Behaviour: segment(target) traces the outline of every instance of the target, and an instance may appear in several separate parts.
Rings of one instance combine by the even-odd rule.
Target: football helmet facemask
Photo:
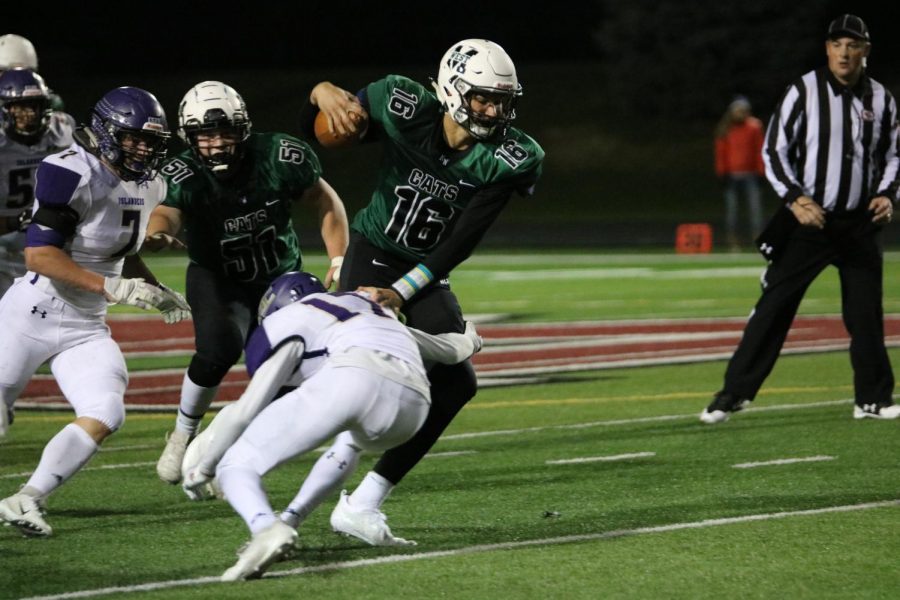
[[[515,117],[515,105],[522,92],[522,88],[518,81],[514,64],[504,49],[497,44],[488,40],[470,39],[455,43],[441,58],[437,80],[433,82],[437,96],[453,120],[463,126],[477,139],[486,139],[505,133],[510,123]],[[472,108],[473,99],[483,107],[479,111]],[[491,105],[495,114],[488,114]]]
[[[120,87],[109,92],[94,106],[91,118],[90,131],[99,156],[115,169],[123,180],[142,183],[153,178],[167,155],[167,144],[170,134],[166,117],[161,105],[153,94],[136,87]]]
[[[277,277],[271,284],[261,298],[258,309],[258,319],[260,323],[267,317],[282,308],[296,302],[306,296],[315,293],[323,293],[327,291],[319,279],[310,273],[299,271],[292,271]]]
[[[196,157],[216,176],[222,178],[232,175],[241,158],[243,142],[249,138],[252,124],[244,101],[235,89],[223,83],[215,81],[206,81],[196,85],[186,93],[179,106],[178,118],[179,122],[178,134],[181,139],[190,146]]]
[[[41,76],[27,68],[15,68],[3,72],[0,76],[0,125],[10,139],[26,145],[31,145],[39,141],[47,130],[52,114],[49,90]]]

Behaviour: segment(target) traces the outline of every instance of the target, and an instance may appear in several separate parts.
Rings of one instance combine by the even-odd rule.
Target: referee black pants
[[[454,365],[435,365],[429,369],[428,376],[431,388],[431,406],[424,424],[412,438],[403,444],[385,452],[373,468],[375,472],[396,484],[424,457],[462,407],[474,396],[477,390],[477,380],[470,360]],[[360,286],[388,287],[417,264],[390,254],[374,246],[363,236],[357,233],[352,233],[341,271],[340,286],[342,291],[351,291]],[[459,304],[448,283],[435,281],[415,295],[402,309],[408,325],[432,334],[451,332],[464,333],[465,324]]]
[[[741,340],[727,367],[723,391],[740,398],[753,399],[774,366],[804,294],[811,283],[830,264],[839,270],[843,320],[851,339],[850,354],[854,377],[855,400],[858,405],[868,404],[891,405],[894,377],[884,341],[882,296],[883,262],[880,228],[870,223],[871,215],[864,210],[837,217],[829,214],[824,231],[801,226],[795,229],[782,255],[771,264],[763,276],[763,291],[747,323]]]

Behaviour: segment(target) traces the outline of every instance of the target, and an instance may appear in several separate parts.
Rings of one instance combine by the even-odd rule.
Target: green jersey
[[[412,261],[422,260],[448,235],[471,199],[479,192],[494,186],[508,186],[524,194],[529,194],[540,175],[544,152],[537,142],[520,130],[510,127],[502,139],[479,141],[463,152],[450,153],[443,142],[442,106],[433,93],[420,84],[402,76],[390,75],[367,86],[366,92],[371,123],[379,132],[385,149],[375,190],[369,203],[353,220],[352,229],[362,234],[375,246]]]
[[[190,261],[237,281],[266,284],[279,275],[302,267],[302,258],[299,241],[291,220],[291,204],[320,179],[321,167],[317,156],[306,143],[289,135],[277,133],[252,134],[243,144],[243,155],[232,178],[220,182],[189,149],[167,161],[161,171],[168,185],[167,195],[163,205],[181,210]]]

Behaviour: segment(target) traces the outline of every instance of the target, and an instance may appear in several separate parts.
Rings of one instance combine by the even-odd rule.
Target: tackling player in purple
[[[194,441],[184,462],[193,462],[194,449],[200,457],[184,478],[186,491],[204,486],[215,472],[226,499],[248,524],[254,539],[240,554],[237,563],[222,576],[227,581],[257,577],[291,548],[298,536],[293,526],[277,518],[260,484],[263,475],[279,464],[315,448],[342,431],[358,450],[382,451],[407,441],[419,428],[427,415],[430,397],[423,357],[455,363],[467,359],[482,345],[473,327],[464,334],[453,333],[433,336],[408,329],[399,322],[393,312],[373,302],[365,292],[330,293],[309,273],[290,273],[276,279],[261,301],[259,312],[262,321],[249,340],[245,351],[252,380],[240,400],[222,410],[207,430]],[[353,470],[350,466],[344,476],[321,486],[331,492]],[[275,401],[271,402],[284,386],[298,386]]]

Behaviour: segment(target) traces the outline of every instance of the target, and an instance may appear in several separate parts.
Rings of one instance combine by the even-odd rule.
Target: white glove
[[[147,283],[141,278],[123,278],[119,276],[106,277],[104,283],[104,295],[109,304],[124,304],[138,307],[147,310],[158,306],[164,300],[164,293],[160,288]]]
[[[163,300],[155,307],[163,314],[164,320],[167,324],[174,324],[191,317],[191,310],[189,305],[183,295],[160,283],[158,287],[163,293]]]
[[[203,501],[224,497],[221,490],[213,476],[204,473],[200,471],[199,467],[195,466],[185,476],[182,485],[182,489],[191,501]]]

